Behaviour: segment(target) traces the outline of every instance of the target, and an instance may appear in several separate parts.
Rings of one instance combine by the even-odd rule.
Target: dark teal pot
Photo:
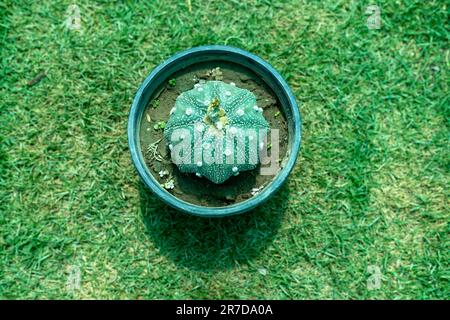
[[[181,211],[198,216],[211,217],[222,217],[246,212],[260,205],[270,198],[284,183],[295,164],[299,152],[301,141],[301,119],[297,103],[293,94],[287,83],[277,71],[269,64],[257,56],[243,50],[228,46],[213,45],[193,48],[176,54],[155,68],[141,85],[135,96],[129,116],[128,129],[128,141],[132,160],[143,182],[156,196],[169,205]],[[145,109],[155,90],[170,79],[172,74],[193,64],[213,60],[232,62],[248,68],[261,77],[278,97],[282,107],[288,123],[289,141],[289,158],[285,166],[281,169],[272,182],[263,189],[260,193],[245,201],[224,207],[206,207],[195,205],[179,199],[164,189],[152,175],[145,164],[140,145],[140,126]]]

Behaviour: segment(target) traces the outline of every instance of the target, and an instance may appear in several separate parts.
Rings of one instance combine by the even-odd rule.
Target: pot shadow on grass
[[[271,243],[281,224],[288,202],[289,191],[286,183],[274,196],[261,206],[249,212],[235,216],[220,218],[204,218],[193,216],[179,212],[168,206],[158,199],[140,182],[139,187],[141,206],[141,215],[149,236],[161,254],[172,260],[176,265],[199,271],[208,271],[228,269],[232,268],[236,265],[248,262],[260,255]]]

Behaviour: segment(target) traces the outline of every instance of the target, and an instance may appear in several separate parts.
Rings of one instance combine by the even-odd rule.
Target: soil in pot
[[[173,74],[151,99],[145,111],[140,130],[140,141],[146,163],[151,172],[161,185],[178,198],[193,204],[212,207],[225,206],[243,201],[253,196],[260,190],[269,184],[274,177],[273,175],[260,175],[260,166],[253,170],[241,172],[238,176],[232,177],[222,184],[215,184],[204,178],[199,178],[192,174],[181,173],[171,160],[170,153],[163,135],[163,128],[169,117],[170,111],[175,104],[176,99],[181,93],[192,89],[196,83],[202,80],[219,80],[229,83],[234,82],[236,86],[251,91],[256,97],[258,106],[262,107],[264,116],[272,129],[278,129],[280,140],[279,148],[280,152],[280,161],[285,158],[288,146],[288,132],[287,123],[279,102],[276,96],[270,88],[249,69],[232,63],[219,61],[215,62],[198,63]]]

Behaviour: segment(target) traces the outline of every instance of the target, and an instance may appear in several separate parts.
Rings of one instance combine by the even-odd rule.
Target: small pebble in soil
[[[234,82],[230,82],[231,87],[232,86],[236,86],[236,85]]]
[[[159,175],[161,178],[167,175],[169,175],[169,172],[166,170],[161,170],[160,172],[159,170]]]
[[[252,188],[251,194],[254,196],[256,195],[262,190],[264,186],[262,186],[258,188]]]
[[[173,179],[170,179],[164,183],[163,186],[165,189],[169,190],[174,189],[174,183]]]
[[[232,202],[230,201],[234,201],[236,200],[236,196],[234,195],[226,194],[225,196],[225,200],[229,201]]]
[[[157,130],[164,129],[166,124],[164,121],[160,121],[153,126],[155,130]]]
[[[151,102],[151,104],[152,108],[156,109],[159,105],[159,103],[160,103],[158,99],[154,100]]]

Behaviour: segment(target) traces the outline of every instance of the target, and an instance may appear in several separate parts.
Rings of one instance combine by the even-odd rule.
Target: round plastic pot
[[[295,164],[301,144],[301,118],[294,95],[283,77],[267,62],[255,55],[243,50],[233,47],[217,45],[212,45],[192,48],[176,54],[155,68],[141,85],[136,94],[129,114],[128,127],[128,140],[132,161],[143,183],[160,199],[167,204],[183,212],[199,216],[210,217],[220,217],[238,214],[251,210],[267,201],[284,183]],[[242,202],[221,207],[209,207],[192,204],[178,198],[164,189],[152,175],[145,163],[140,144],[140,128],[146,107],[157,89],[171,78],[174,73],[191,65],[208,61],[222,61],[235,63],[251,70],[267,84],[277,96],[287,121],[289,138],[289,143],[287,153],[288,158],[284,166],[277,174],[271,182],[256,195]]]

